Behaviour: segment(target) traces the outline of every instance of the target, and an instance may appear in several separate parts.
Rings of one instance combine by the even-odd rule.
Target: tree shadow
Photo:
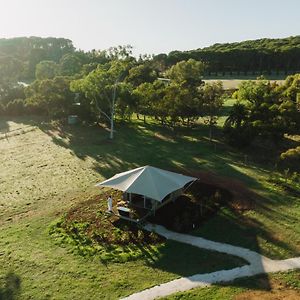
[[[4,117],[1,117],[0,120],[0,134],[6,134],[8,132],[9,128],[8,119]]]
[[[258,184],[255,180],[232,167],[231,163],[242,163],[243,159],[242,155],[233,151],[226,146],[222,141],[218,140],[214,143],[209,142],[206,138],[202,138],[203,134],[204,126],[198,126],[194,128],[189,128],[177,129],[176,132],[170,129],[161,127],[157,124],[145,124],[141,123],[133,124],[123,123],[117,127],[114,141],[108,140],[108,133],[106,129],[102,127],[92,126],[67,126],[55,127],[45,124],[39,128],[52,137],[54,143],[62,147],[69,149],[73,155],[83,160],[90,158],[94,158],[94,169],[101,175],[106,178],[111,176],[118,172],[124,171],[131,168],[143,165],[151,165],[171,170],[184,170],[194,169],[196,166],[207,170],[212,169],[218,169],[231,176],[244,179],[253,184]]]
[[[147,265],[153,268],[166,271],[180,276],[181,277],[191,276],[195,274],[201,274],[214,272],[222,269],[226,270],[249,264],[246,261],[240,258],[222,253],[207,250],[171,240],[169,240],[163,246],[159,248],[159,253],[150,253],[152,259],[147,259]]]
[[[265,255],[260,246],[260,242],[269,243],[265,246],[268,251],[268,257],[276,259],[284,259],[288,253],[289,256],[300,255],[299,250],[291,244],[285,242],[270,233],[263,223],[260,222],[256,219],[249,216],[246,216],[241,213],[227,209],[223,209],[216,215],[206,222],[198,229],[193,232],[194,235],[237,246],[243,247],[259,253]]]
[[[147,124],[136,122],[135,124],[125,123],[116,125],[115,141],[108,140],[108,132],[105,127],[93,126],[70,126],[66,125],[56,126],[49,124],[35,124],[49,136],[56,145],[70,150],[73,155],[82,160],[92,159],[94,170],[103,177],[107,178],[119,172],[143,165],[151,165],[179,172],[197,169],[207,170],[215,170],[229,178],[236,178],[244,182],[253,189],[262,189],[262,184],[258,179],[243,172],[241,168],[247,168],[254,172],[260,171],[267,172],[265,168],[258,164],[245,164],[243,154],[233,150],[229,147],[219,138],[222,133],[215,131],[215,143],[210,143],[202,134],[208,130],[203,125],[193,128],[182,128],[175,131],[165,128],[153,123]],[[282,249],[287,253],[292,253],[296,251],[291,245],[270,234],[267,228],[255,218],[247,217],[240,213],[230,214],[223,213],[215,221],[214,217],[203,225],[198,233],[203,237],[214,240],[248,248],[261,254],[260,239],[264,239],[274,246],[274,256],[281,256],[280,249]],[[280,197],[275,198],[271,197],[261,198],[256,203],[256,209],[270,219],[278,218],[282,220],[296,222],[297,219],[269,206],[270,203],[274,207],[283,204],[284,200]],[[182,271],[184,266],[178,267],[178,256],[171,257],[175,267],[168,261],[169,253],[164,255],[161,248],[162,254],[158,259],[157,254],[142,245],[151,266],[176,272],[181,276],[192,275]],[[186,258],[182,258],[182,263],[187,264],[186,259],[195,256],[187,253]],[[179,251],[179,245],[174,252]],[[208,261],[214,259],[210,257]],[[199,271],[198,267],[195,273]]]
[[[0,300],[14,300],[18,298],[21,291],[21,280],[19,276],[14,273],[11,272],[7,274],[4,279],[4,285],[2,286],[0,286]]]

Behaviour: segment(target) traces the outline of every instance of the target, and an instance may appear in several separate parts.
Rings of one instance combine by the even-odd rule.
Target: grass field
[[[24,131],[29,126],[21,122],[7,122],[7,127],[12,130],[23,128],[19,134],[7,135],[7,138],[0,140],[1,156],[1,193],[0,197],[1,213],[0,260],[2,267],[0,271],[0,286],[4,287],[7,274],[11,273],[21,281],[21,293],[23,299],[44,299],[48,298],[63,299],[83,299],[88,295],[89,300],[102,298],[113,299],[182,276],[191,275],[198,272],[209,272],[221,268],[230,268],[244,263],[239,259],[221,254],[198,249],[190,246],[168,241],[155,249],[142,248],[145,253],[144,258],[132,262],[103,264],[98,257],[86,258],[75,254],[71,247],[62,248],[48,233],[49,225],[63,214],[68,208],[95,193],[100,193],[93,184],[125,167],[121,165],[121,160],[113,155],[124,150],[125,142],[132,133],[131,128],[119,133],[120,140],[115,143],[108,142],[106,138],[107,132],[98,128],[67,128],[64,133],[51,126],[47,126]],[[135,159],[135,151],[132,147],[131,160]],[[128,159],[128,167],[135,165]],[[103,173],[99,172],[103,166]]]
[[[217,300],[229,300],[233,299],[238,300],[255,300],[259,299],[264,300],[272,300],[276,299],[281,300],[295,300],[300,298],[300,271],[293,271],[295,272],[280,273],[269,275],[261,275],[250,278],[239,279],[234,281],[229,284],[223,284],[206,288],[198,288],[182,293],[177,293],[168,297],[160,298],[163,300],[187,300],[194,299]]]
[[[207,83],[211,83],[219,81],[221,81],[225,90],[233,90],[237,89],[242,82],[246,80],[256,81],[256,77],[239,78],[231,79],[224,78],[220,77],[218,80],[218,78],[210,79],[205,79],[203,80]],[[278,79],[270,79],[270,82],[277,82],[278,84],[282,84],[284,81],[284,79],[279,77]]]
[[[236,73],[234,73],[231,75],[227,74],[223,75],[222,73],[217,73],[219,74],[214,74],[210,76],[206,75],[203,80],[208,83],[217,81],[221,81],[223,84],[224,89],[227,90],[237,89],[238,87],[241,83],[242,82],[246,80],[256,80],[261,76],[259,73],[253,74],[249,74],[245,75],[241,73],[240,74]],[[274,82],[276,81],[278,84],[282,84],[288,75],[292,75],[290,74],[287,75],[283,73],[278,74],[274,73],[270,74],[264,74],[263,77],[267,80]]]
[[[0,184],[0,264],[0,299],[9,294],[20,294],[22,299],[115,299],[174,278],[199,272],[206,272],[238,265],[242,262],[226,255],[204,251],[169,241],[157,253],[144,253],[149,259],[141,259],[131,262],[102,264],[97,257],[86,258],[72,252],[71,248],[58,246],[48,233],[50,224],[56,220],[72,206],[100,191],[93,187],[95,183],[120,171],[147,164],[159,167],[177,170],[206,170],[241,180],[259,195],[255,210],[236,215],[224,210],[206,223],[194,233],[212,239],[225,241],[251,248],[273,258],[291,257],[300,254],[300,200],[269,182],[270,167],[254,164],[250,157],[245,164],[244,154],[225,146],[219,138],[218,130],[215,131],[215,145],[209,144],[207,128],[201,126],[195,129],[184,129],[173,132],[162,128],[152,121],[146,124],[135,120],[133,124],[117,124],[115,141],[111,142],[107,140],[108,133],[104,128],[83,126],[72,127],[40,122],[40,120],[18,119],[11,121],[3,119],[0,123],[0,151],[1,155]],[[228,299],[245,290],[230,286],[224,287],[216,286],[202,293],[207,293],[203,299],[210,299],[209,294],[213,295],[228,290]],[[192,291],[184,299],[197,298]],[[299,280],[296,272],[292,276]],[[15,284],[8,284],[12,280]],[[243,282],[238,285],[244,286]]]

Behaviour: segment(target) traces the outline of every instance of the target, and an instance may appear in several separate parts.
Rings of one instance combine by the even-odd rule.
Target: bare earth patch
[[[242,293],[238,295],[233,299],[237,300],[296,300],[300,299],[300,289],[293,287],[289,286],[285,281],[278,279],[272,279],[265,277],[259,279],[257,283],[262,290],[257,290],[247,291]]]
[[[268,292],[264,291],[251,291],[243,293],[239,295],[234,298],[236,300],[296,300],[300,299],[300,291],[294,290],[286,290],[282,291],[280,290],[276,290]]]

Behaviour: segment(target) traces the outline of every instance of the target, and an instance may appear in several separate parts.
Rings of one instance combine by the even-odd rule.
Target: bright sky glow
[[[135,53],[167,53],[173,50],[186,50],[200,48],[219,42],[230,42],[267,37],[271,38],[286,37],[300,34],[300,0],[294,0],[156,0],[0,0],[0,38],[6,38],[20,36],[64,37],[71,39],[76,47],[84,50],[99,49],[106,49],[112,46],[130,44],[135,48]]]

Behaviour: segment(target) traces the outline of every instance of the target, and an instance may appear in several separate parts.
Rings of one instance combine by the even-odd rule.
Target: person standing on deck
[[[112,212],[113,203],[112,196],[110,195],[107,200],[108,207],[108,211],[111,212]]]

